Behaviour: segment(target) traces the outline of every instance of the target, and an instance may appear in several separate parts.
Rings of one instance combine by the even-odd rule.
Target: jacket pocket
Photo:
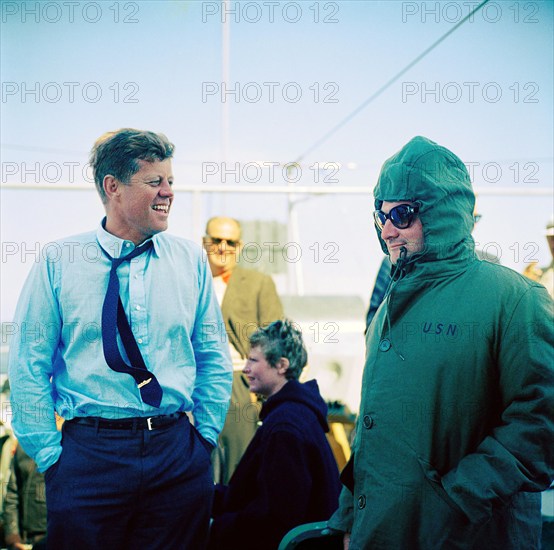
[[[475,526],[471,525],[468,518],[448,494],[442,485],[440,474],[430,463],[421,458],[417,457],[424,478],[422,485],[419,537],[421,548],[440,548],[445,550],[456,549],[465,549],[472,548],[476,537]]]
[[[202,436],[196,427],[191,425],[192,428],[197,438],[200,442],[206,451],[210,460],[213,451],[216,447],[207,440],[207,439]]]

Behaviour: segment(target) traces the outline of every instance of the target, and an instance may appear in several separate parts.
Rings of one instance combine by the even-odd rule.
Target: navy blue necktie
[[[149,249],[152,245],[152,241],[150,240],[126,256],[118,258],[110,258],[112,262],[108,286],[102,310],[102,334],[104,357],[109,367],[115,371],[130,374],[137,384],[143,402],[158,408],[161,402],[163,391],[155,376],[147,369],[127,319],[119,294],[119,281],[117,273],[117,269],[123,262],[131,260]],[[131,365],[127,364],[123,359],[118,348],[117,337],[117,329],[119,329],[120,336]]]

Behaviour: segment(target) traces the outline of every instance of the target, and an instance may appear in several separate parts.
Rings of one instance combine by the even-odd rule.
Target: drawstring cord
[[[387,313],[386,317],[387,323],[387,334],[391,337],[391,328],[389,308],[389,304],[388,302],[389,296],[392,291],[393,286],[396,282],[395,278],[397,274],[404,266],[406,258],[407,253],[407,249],[404,247],[400,247],[400,255],[393,272],[385,294],[384,300],[387,300]],[[396,349],[391,341],[391,346],[394,351],[403,362],[405,359]]]

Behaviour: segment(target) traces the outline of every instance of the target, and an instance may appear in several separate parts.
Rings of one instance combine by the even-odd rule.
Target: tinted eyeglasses
[[[374,221],[377,227],[382,230],[387,220],[390,220],[394,227],[401,229],[405,229],[410,227],[415,219],[416,216],[419,211],[419,205],[411,206],[406,204],[402,204],[391,209],[389,213],[387,214],[380,210],[374,211]]]
[[[239,245],[240,241],[241,240],[235,240],[222,238],[212,237],[208,235],[207,234],[204,238],[204,239],[211,244],[218,246],[223,242],[224,242],[231,248],[235,248]]]

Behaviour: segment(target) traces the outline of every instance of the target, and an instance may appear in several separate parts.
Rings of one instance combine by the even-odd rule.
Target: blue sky
[[[275,3],[272,23],[269,2],[229,2],[238,15],[229,14],[229,83],[240,95],[227,94],[230,145],[226,154],[222,147],[222,27],[220,2],[80,2],[72,14],[65,2],[2,2],[1,65],[2,94],[1,131],[2,185],[18,186],[2,189],[0,225],[2,244],[1,321],[10,321],[21,285],[37,254],[50,240],[95,228],[103,213],[95,191],[23,190],[24,183],[87,184],[83,171],[92,142],[107,130],[130,126],[164,132],[177,146],[174,164],[177,185],[234,184],[232,175],[223,183],[220,173],[202,178],[202,167],[254,163],[280,163],[274,185],[286,185],[281,165],[292,162],[462,18],[476,2],[317,1]],[[532,195],[537,190],[553,187],[553,2],[492,2],[456,31],[335,134],[302,160],[302,184],[314,184],[314,162],[340,163],[334,186],[364,186],[367,194],[310,196],[298,204],[298,239],[304,253],[302,263],[306,293],[357,294],[367,301],[381,255],[371,222],[372,201],[369,193],[383,161],[415,135],[424,135],[452,149],[472,167],[482,220],[474,233],[477,241],[502,252],[502,263],[521,271],[528,259],[536,258],[542,266],[550,261],[543,230],[553,211],[552,195]],[[191,194],[178,191],[169,231],[199,240],[199,223],[221,212],[245,220],[287,220],[286,195],[208,193],[200,199],[195,222]],[[310,249],[315,244],[337,243],[337,263],[315,262]],[[253,187],[264,185],[266,170]],[[287,284],[279,279],[280,291],[287,292]],[[494,189],[509,188],[502,196]],[[249,184],[241,174],[239,184]],[[270,102],[269,87],[276,93]],[[331,174],[323,169],[320,179]]]

